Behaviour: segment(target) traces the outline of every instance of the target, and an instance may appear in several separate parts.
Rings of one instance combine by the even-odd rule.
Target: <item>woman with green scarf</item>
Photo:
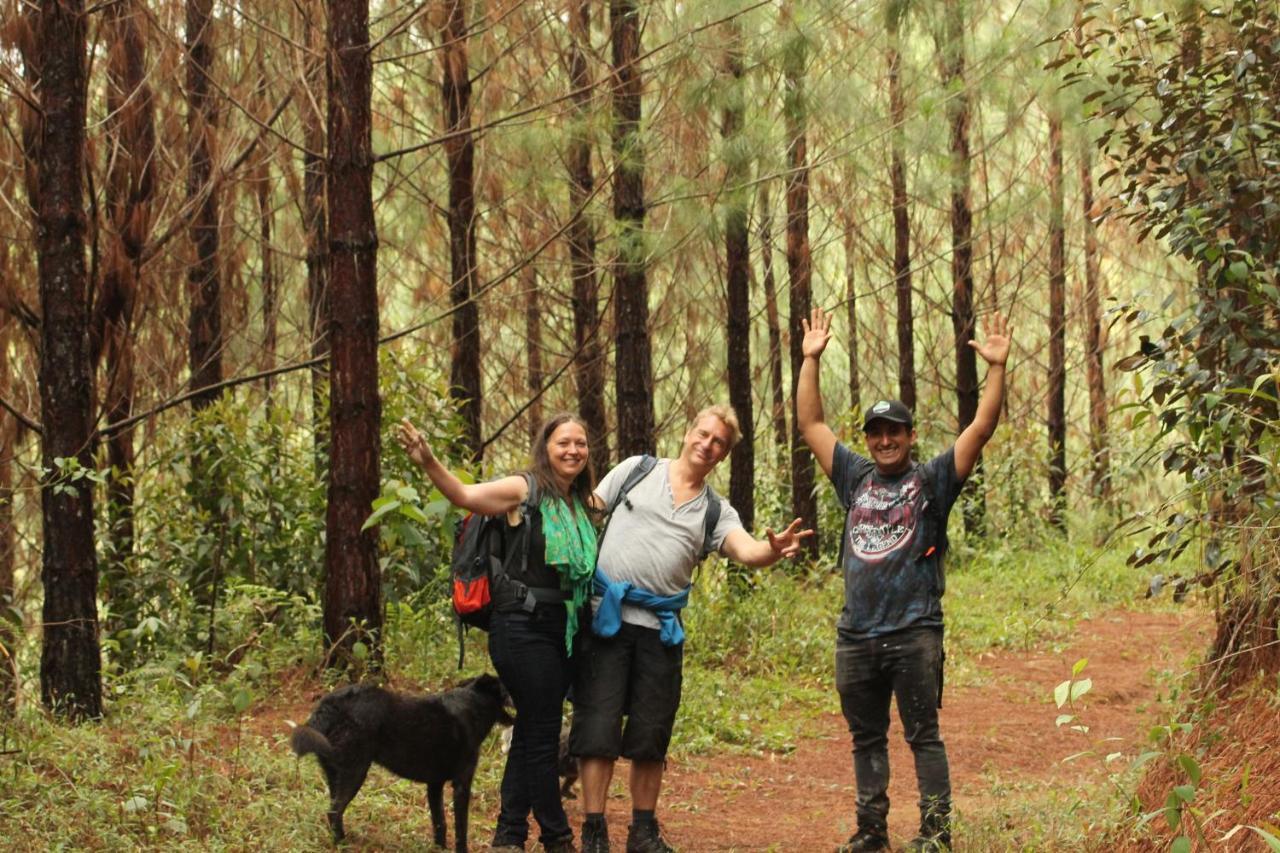
[[[489,640],[489,655],[518,712],[501,787],[501,809],[491,850],[523,851],[528,837],[528,816],[531,810],[540,828],[540,842],[549,853],[574,851],[573,834],[561,802],[558,774],[559,746],[563,705],[572,677],[573,648],[579,625],[590,622],[578,614],[589,597],[596,558],[596,534],[588,509],[594,487],[585,424],[573,414],[561,413],[544,422],[533,445],[530,471],[485,483],[464,484],[434,457],[423,436],[406,417],[399,427],[397,439],[449,502],[479,515],[507,515],[504,540],[507,554],[527,553],[525,561],[507,559],[505,569],[510,581],[495,585]]]

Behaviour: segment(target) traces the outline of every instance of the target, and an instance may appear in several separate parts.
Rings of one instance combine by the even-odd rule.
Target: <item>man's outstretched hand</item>
[[[780,533],[775,533],[772,529],[766,528],[765,533],[770,546],[776,553],[788,558],[796,556],[802,547],[802,540],[814,534],[812,529],[798,530],[799,526],[802,522],[801,518],[797,518]]]
[[[985,338],[981,343],[972,340],[967,343],[990,365],[1006,365],[1011,345],[1011,334],[1008,320],[998,311],[984,323]]]

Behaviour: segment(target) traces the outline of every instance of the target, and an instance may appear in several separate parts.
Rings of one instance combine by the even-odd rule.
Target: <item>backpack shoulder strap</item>
[[[713,545],[714,534],[719,522],[722,511],[722,499],[708,483],[707,492],[708,503],[704,519],[704,540],[699,560],[704,559],[712,553],[715,549]]]
[[[935,493],[936,484],[934,475],[929,467],[925,465],[919,466],[921,485],[925,492],[925,515],[929,520],[935,536],[934,545],[938,548],[940,558],[945,553],[949,545],[946,527],[947,519],[942,515],[940,506]]]
[[[644,454],[640,458],[638,463],[629,471],[618,492],[606,508],[606,515],[611,515],[618,505],[624,501],[628,493],[655,469],[657,462],[657,458],[649,454]]]
[[[836,564],[837,571],[842,571],[846,545],[849,533],[848,528],[849,511],[854,497],[861,485],[872,473],[875,469],[875,463],[862,457],[855,457],[854,477],[847,493],[847,500],[850,505],[845,510],[841,537]]]

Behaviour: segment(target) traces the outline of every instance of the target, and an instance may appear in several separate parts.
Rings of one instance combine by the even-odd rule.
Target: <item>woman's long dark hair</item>
[[[587,424],[575,414],[567,412],[560,412],[545,420],[539,429],[532,448],[532,461],[530,472],[538,484],[539,492],[544,495],[561,495],[550,462],[547,445],[552,434],[565,423],[576,423],[588,432]],[[590,499],[595,485],[595,481],[589,455],[582,470],[570,484],[568,497],[580,499],[584,507],[590,507]]]

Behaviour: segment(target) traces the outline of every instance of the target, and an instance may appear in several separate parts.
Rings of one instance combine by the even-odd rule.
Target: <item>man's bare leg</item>
[[[633,809],[643,811],[655,811],[661,788],[664,768],[664,761],[633,761],[631,765],[630,780],[630,791]]]
[[[580,767],[580,778],[583,794],[583,808],[585,814],[604,813],[608,790],[614,770],[614,760],[606,758],[595,758],[581,757],[579,761]]]

